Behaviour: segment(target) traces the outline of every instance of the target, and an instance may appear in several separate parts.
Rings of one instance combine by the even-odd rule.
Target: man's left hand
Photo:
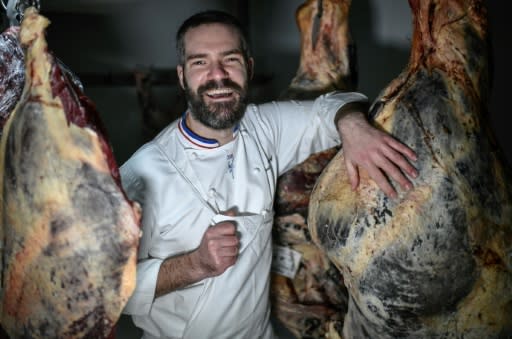
[[[384,192],[387,195],[393,198],[397,198],[397,193],[395,189],[391,184],[388,178],[392,179],[397,182],[403,189],[408,190],[412,189],[413,185],[409,179],[404,173],[413,178],[417,177],[418,173],[416,169],[410,164],[409,160],[415,161],[417,158],[414,151],[388,134],[375,128],[368,123],[363,113],[356,112],[347,114],[337,122],[338,130],[343,143],[344,156],[352,189],[356,189],[359,184],[359,166],[366,170],[369,175]]]

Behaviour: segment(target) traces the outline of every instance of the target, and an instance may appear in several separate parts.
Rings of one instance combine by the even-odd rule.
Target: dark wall
[[[186,2],[165,0],[95,1],[76,1],[71,2],[59,1],[43,3],[42,13],[49,17],[52,22],[48,32],[49,45],[71,69],[80,75],[93,73],[105,77],[102,81],[84,81],[87,93],[96,104],[107,126],[118,162],[123,162],[144,140],[141,134],[141,114],[132,82],[116,83],[109,75],[122,73],[129,74],[137,69],[175,69],[174,34],[183,19],[196,11],[208,8],[222,9],[239,15],[246,5],[246,16],[256,63],[256,73],[267,79],[259,84],[259,98],[263,100],[275,98],[287,85],[294,75],[299,61],[300,38],[295,21],[295,11],[304,0],[258,1],[234,1],[190,0]],[[408,60],[411,27],[411,19],[406,0],[352,0],[350,19],[351,30],[357,46],[359,70],[359,90],[373,100],[378,94],[405,66]],[[506,1],[489,0],[489,18],[493,51],[493,83],[489,118],[499,143],[503,148],[508,159],[512,159],[512,134],[508,130],[510,123],[507,95],[508,89],[507,82],[511,74],[509,62],[511,58],[509,33],[506,28],[507,12],[505,8]],[[174,104],[171,99],[177,88],[171,84],[157,88],[161,92],[170,92],[160,103],[164,109],[169,109]],[[385,28],[394,28],[391,39],[383,39]]]
[[[510,19],[506,1],[489,0],[489,21],[491,32],[493,70],[492,74],[493,78],[490,105],[490,120],[498,140],[502,147],[509,162],[512,164],[512,132],[508,130],[512,127],[512,112],[509,106],[509,101],[507,98],[510,93],[510,86],[508,82],[512,80],[512,50],[511,45],[510,30],[506,28]]]

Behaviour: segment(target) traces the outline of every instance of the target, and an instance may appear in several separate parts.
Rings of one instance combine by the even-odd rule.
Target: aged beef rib
[[[12,338],[103,338],[109,335],[134,287],[135,282],[136,254],[139,236],[139,207],[128,201],[120,187],[118,169],[94,106],[62,71],[51,55],[47,53],[47,46],[44,37],[48,20],[37,13],[33,7],[25,12],[20,34],[21,43],[26,49],[26,82],[22,97],[5,126],[0,151],[1,188],[0,215],[2,235],[2,284],[0,309],[1,325]]]
[[[399,199],[389,200],[363,172],[357,192],[351,190],[341,152],[331,161],[322,174],[312,194],[308,222],[313,237],[342,272],[350,297],[343,333],[345,338],[512,338],[512,218],[511,177],[491,136],[486,119],[489,84],[486,6],[482,0],[410,0],[414,21],[411,58],[403,73],[384,90],[371,109],[377,125],[417,151],[420,175],[413,190],[399,193]]]
[[[322,170],[337,152],[339,148],[334,148],[315,154],[280,177],[278,181],[273,236],[275,254],[274,258],[271,291],[271,301],[273,312],[283,325],[299,338],[338,337],[341,333],[343,317],[347,308],[347,293],[340,274],[320,248],[313,243],[306,224],[307,212],[311,190]],[[348,15],[351,2],[347,0],[309,0],[300,6],[295,14],[301,37],[301,52],[299,69],[288,88],[281,96],[282,99],[314,99],[319,95],[334,90],[353,90],[356,86],[355,51],[349,32]],[[283,273],[280,262],[289,263],[290,252],[298,258],[296,270],[292,269]]]

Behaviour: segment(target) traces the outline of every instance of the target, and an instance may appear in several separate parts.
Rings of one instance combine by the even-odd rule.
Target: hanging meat
[[[295,16],[301,39],[301,51],[299,67],[289,86],[281,95],[281,99],[313,99],[322,94],[335,90],[354,90],[357,85],[357,75],[356,50],[351,37],[348,18],[351,4],[351,0],[307,0],[297,9]]]
[[[490,131],[487,111],[489,95],[488,39],[486,7],[484,0],[409,0],[414,24],[410,61],[404,70],[381,94],[370,110],[376,125],[414,149],[418,155],[417,167],[420,174],[411,191],[400,191],[397,200],[386,197],[364,171],[360,173],[360,185],[354,193],[351,189],[340,151],[326,167],[312,193],[308,223],[313,238],[325,251],[342,273],[349,292],[349,303],[343,330],[343,338],[511,338],[512,332],[512,178]]]
[[[299,338],[318,338],[322,337],[337,338],[341,333],[343,317],[347,307],[347,293],[339,272],[322,251],[312,241],[306,223],[309,200],[312,187],[323,169],[337,152],[339,148],[333,148],[311,156],[305,161],[283,175],[278,180],[273,238],[275,255],[274,254],[271,294],[273,313],[286,328]],[[281,95],[281,99],[314,99],[319,95],[334,90],[353,90],[356,86],[355,49],[350,37],[348,17],[351,0],[309,0],[300,6],[295,14],[301,37],[301,52],[299,68],[287,90]]]
[[[144,141],[150,141],[165,127],[174,120],[180,117],[187,108],[187,103],[184,95],[181,90],[175,95],[174,100],[171,105],[172,109],[165,109],[160,106],[156,89],[157,85],[164,83],[170,83],[169,79],[177,79],[177,75],[175,71],[171,72],[156,71],[151,69],[148,70],[140,69],[134,72],[135,86],[138,100],[142,113],[142,132]],[[169,102],[169,95],[166,91],[165,96],[165,101]]]
[[[20,32],[20,41],[26,51],[26,79],[22,97],[8,120],[3,132],[0,150],[0,210],[2,255],[0,305],[0,323],[11,338],[105,338],[110,334],[135,286],[136,252],[138,246],[140,207],[128,201],[121,189],[118,170],[106,135],[94,106],[48,52],[45,37],[45,30],[49,22],[31,6],[25,13]]]

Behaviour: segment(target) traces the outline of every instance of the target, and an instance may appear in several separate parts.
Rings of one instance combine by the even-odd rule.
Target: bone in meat
[[[2,271],[2,288],[0,296],[0,324],[12,338],[104,338],[110,334],[135,286],[136,253],[139,236],[139,207],[127,200],[120,186],[118,169],[109,144],[94,106],[63,71],[48,51],[44,35],[48,20],[37,13],[34,8],[29,8],[25,13],[20,34],[22,45],[27,48],[26,59],[26,82],[22,97],[5,126],[0,151],[1,188],[0,215],[3,236]]]
[[[414,182],[414,189],[408,192],[399,191],[399,199],[388,199],[362,171],[357,193],[351,190],[341,151],[327,166],[313,191],[310,204],[309,226],[314,240],[324,249],[343,274],[350,298],[343,333],[344,338],[509,338],[512,334],[512,197],[510,169],[506,166],[489,130],[486,113],[489,91],[486,3],[479,0],[410,0],[414,27],[410,61],[406,68],[381,94],[374,104],[371,112],[375,117],[375,124],[414,149],[420,158],[415,165],[421,174]]]

